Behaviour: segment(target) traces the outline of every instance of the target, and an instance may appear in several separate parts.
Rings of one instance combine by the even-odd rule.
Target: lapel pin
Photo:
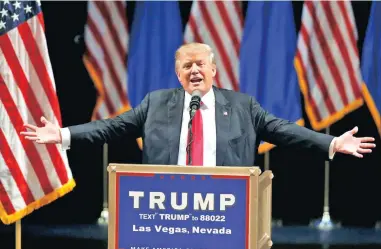
[[[225,111],[224,113],[223,111],[223,115],[226,116],[229,114]]]

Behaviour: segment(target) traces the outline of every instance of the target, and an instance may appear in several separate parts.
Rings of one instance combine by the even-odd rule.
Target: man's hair
[[[179,62],[179,58],[181,55],[182,54],[190,51],[193,52],[205,52],[209,54],[210,62],[215,65],[216,64],[213,50],[209,45],[202,43],[192,42],[194,43],[187,43],[183,45],[178,48],[175,54],[175,70],[177,71],[178,66]]]

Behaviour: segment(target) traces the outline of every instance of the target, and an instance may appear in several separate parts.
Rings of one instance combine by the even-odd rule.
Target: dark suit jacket
[[[333,137],[310,130],[285,120],[280,119],[265,111],[254,98],[245,94],[228,90],[213,87],[215,93],[216,137],[216,165],[221,166],[253,166],[257,147],[261,139],[276,145],[284,145],[313,150],[318,153],[324,158],[328,158],[328,150]],[[185,91],[181,88],[176,89],[159,90],[149,93],[139,106],[112,119],[100,120],[80,125],[69,127],[71,135],[71,146],[87,143],[98,143],[102,144],[113,139],[127,135],[132,138],[142,137],[144,142],[143,151],[143,164],[165,164],[176,165],[178,158],[178,150],[181,128]]]

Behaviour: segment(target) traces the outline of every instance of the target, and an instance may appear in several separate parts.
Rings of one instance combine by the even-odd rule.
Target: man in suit
[[[40,143],[61,143],[64,149],[74,146],[79,146],[86,143],[97,143],[102,144],[118,137],[127,135],[133,138],[142,137],[144,142],[143,153],[143,164],[197,165],[212,166],[250,166],[254,165],[256,149],[261,139],[277,145],[313,150],[324,158],[332,159],[335,153],[345,153],[361,158],[363,153],[370,153],[375,146],[373,137],[367,137],[357,138],[353,135],[358,131],[357,127],[338,137],[322,134],[297,125],[291,122],[277,118],[263,109],[253,97],[233,91],[218,88],[213,86],[213,79],[216,74],[216,65],[212,49],[206,44],[192,43],[181,46],[175,54],[176,66],[175,70],[182,88],[161,90],[155,91],[148,94],[139,106],[114,118],[104,120],[100,120],[61,129],[42,117],[43,128],[28,124],[24,125],[31,130],[20,133],[27,139]],[[189,108],[192,97],[196,90],[201,93],[201,104],[192,119],[192,138],[188,133],[188,124],[190,119]]]

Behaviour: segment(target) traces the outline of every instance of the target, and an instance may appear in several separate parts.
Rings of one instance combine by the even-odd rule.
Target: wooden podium
[[[109,176],[109,210],[108,249],[153,249],[157,248],[200,249],[263,249],[272,247],[271,233],[272,181],[273,175],[271,171],[262,172],[258,167],[212,167],[148,165],[110,164],[108,168]]]

